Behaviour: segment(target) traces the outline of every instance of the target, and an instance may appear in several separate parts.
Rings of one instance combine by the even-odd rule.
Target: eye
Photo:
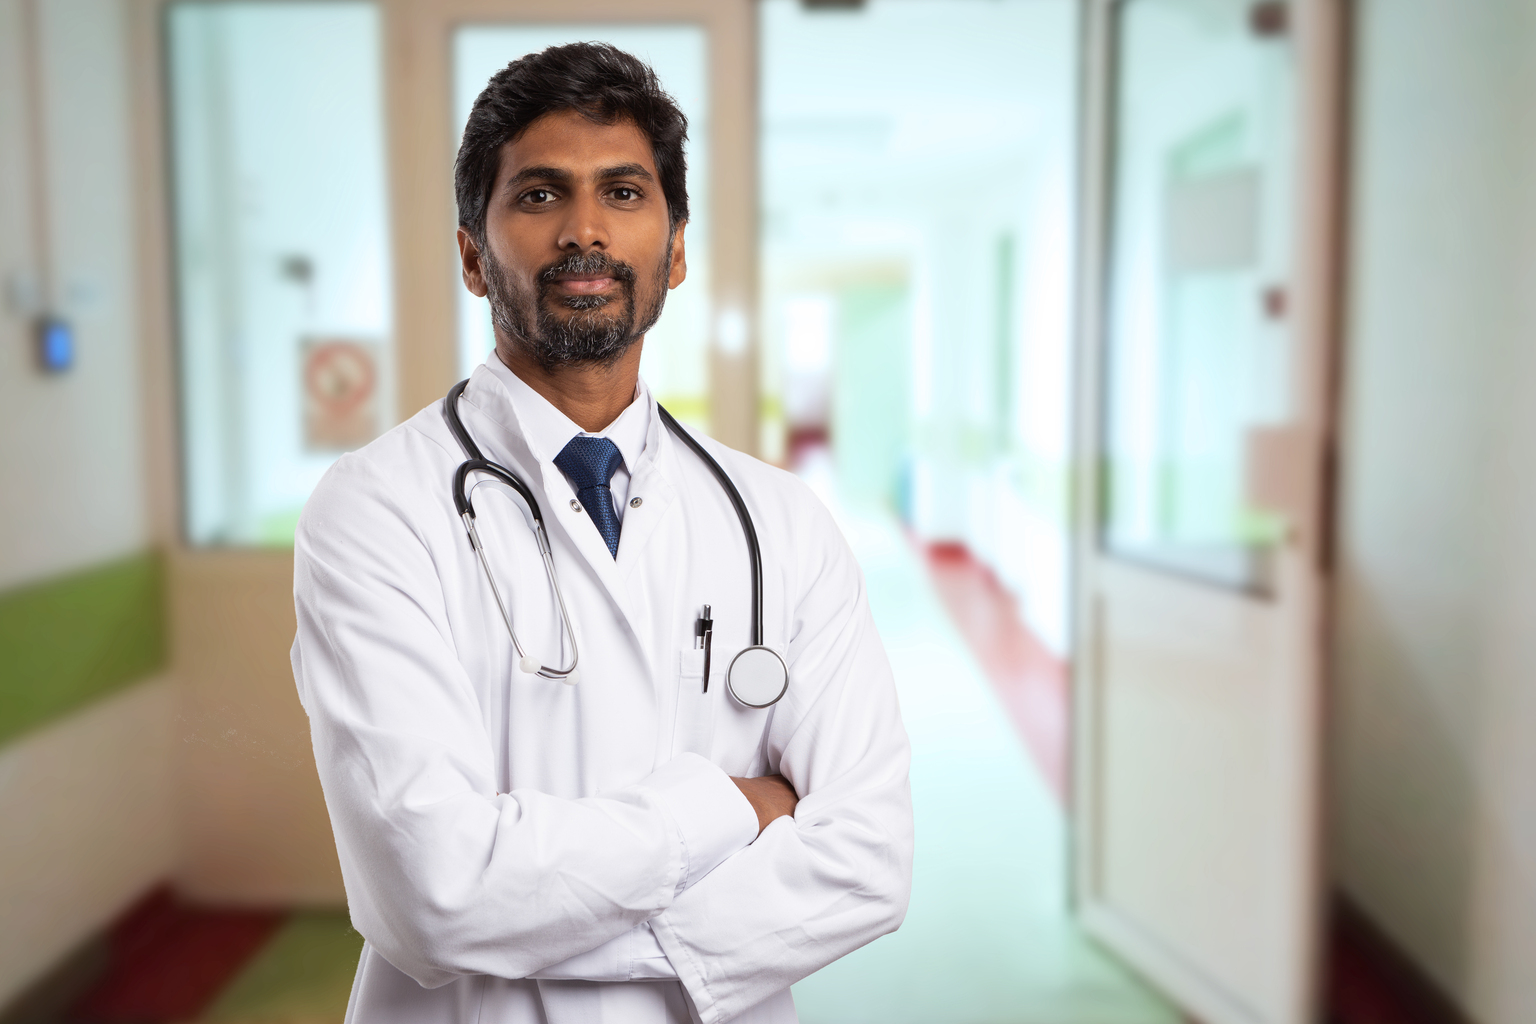
[[[612,190],[611,195],[616,199],[622,202],[632,201],[639,198],[639,192],[635,189],[625,186],[620,186]]]
[[[537,188],[524,193],[522,197],[523,201],[535,205],[541,205],[553,201],[554,197],[553,192],[547,189]]]

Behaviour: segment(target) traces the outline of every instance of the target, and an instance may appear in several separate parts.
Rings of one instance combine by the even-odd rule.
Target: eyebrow
[[[524,168],[507,181],[505,189],[509,191],[531,181],[545,181],[561,184],[569,184],[574,176],[567,170],[551,166],[534,166]],[[656,179],[644,166],[637,163],[628,163],[600,169],[595,176],[596,180],[605,181],[621,178],[634,178],[653,183]]]
[[[507,181],[505,188],[511,190],[527,182],[535,180],[549,181],[559,183],[567,183],[573,179],[569,171],[550,166],[534,166],[525,168],[517,173]]]
[[[619,178],[635,178],[650,182],[655,180],[652,174],[644,167],[637,163],[629,163],[601,169],[596,173],[596,179],[603,181]]]

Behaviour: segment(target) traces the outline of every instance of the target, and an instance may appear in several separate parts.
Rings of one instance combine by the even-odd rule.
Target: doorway
[[[912,780],[918,827],[912,905],[903,928],[798,984],[796,1004],[805,1022],[1031,1021],[1150,1024],[1181,1019],[1175,1010],[1079,932],[1071,913],[1066,799],[1069,659],[1068,584],[1077,16],[1072,0],[891,0],[836,6],[765,0],[758,5],[762,453],[805,477],[834,510],[864,569],[872,606],[894,666],[914,753]]]

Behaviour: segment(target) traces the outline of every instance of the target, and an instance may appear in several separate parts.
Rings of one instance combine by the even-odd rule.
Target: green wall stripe
[[[166,661],[164,575],[159,556],[149,553],[0,594],[0,743],[138,680],[163,667]]]

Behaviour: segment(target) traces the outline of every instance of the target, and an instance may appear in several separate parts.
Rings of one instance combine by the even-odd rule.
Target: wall
[[[165,878],[176,855],[170,750],[175,691],[168,681],[158,680],[132,687],[0,748],[0,898],[6,924],[0,931],[0,1007],[35,978],[46,972],[144,891]]]
[[[1528,396],[1536,386],[1531,310],[1521,304],[1536,247],[1536,196],[1531,189],[1536,147],[1529,110],[1531,57],[1536,49],[1536,5],[1526,0],[1362,0],[1357,9],[1354,157],[1336,678],[1335,861],[1339,884],[1479,1022],[1501,1024],[1536,1019],[1536,976],[1528,969],[1536,934],[1536,653],[1531,621],[1536,615],[1536,420]]]
[[[346,902],[336,849],[311,747],[308,720],[298,700],[288,656],[296,628],[290,555],[231,550],[193,552],[171,559],[172,659],[182,691],[178,774],[183,853],[176,877],[177,890],[192,899],[213,903],[338,906]]]
[[[142,547],[145,533],[136,322],[131,257],[133,247],[132,188],[122,11],[114,0],[51,0],[36,5],[43,44],[36,78],[42,95],[45,187],[37,191],[24,161],[32,137],[27,118],[22,2],[5,0],[5,107],[4,243],[3,268],[11,292],[52,276],[55,303],[78,327],[79,357],[74,371],[54,379],[36,373],[18,296],[9,296],[0,348],[0,461],[8,484],[0,490],[0,588],[104,561]],[[38,197],[48,203],[44,243],[53,274],[42,275],[31,213]]]
[[[6,923],[0,938],[0,1005],[172,869],[175,855],[171,743],[175,696],[167,680],[143,681],[164,660],[160,613],[124,615],[124,600],[159,600],[158,571],[134,569],[148,545],[135,305],[133,191],[123,8],[119,0],[0,0],[0,278],[6,290],[0,317],[0,634],[0,900]],[[78,361],[71,373],[49,378],[35,369],[29,323],[36,299],[68,315],[78,331]],[[79,614],[63,631],[34,628],[38,616]],[[86,641],[100,642],[101,658],[74,658]],[[69,679],[57,676],[79,661]]]

